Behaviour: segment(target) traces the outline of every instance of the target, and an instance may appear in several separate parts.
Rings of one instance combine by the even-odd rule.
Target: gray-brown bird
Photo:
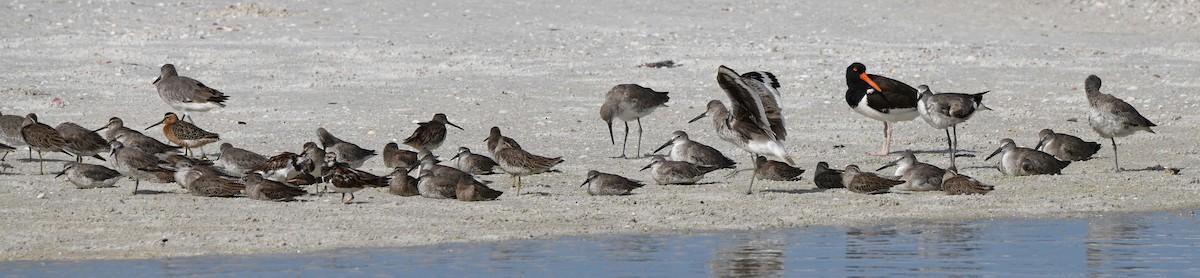
[[[280,182],[266,179],[258,173],[248,173],[242,178],[242,182],[245,186],[245,193],[248,198],[257,200],[272,201],[293,201],[296,197],[305,196],[308,192],[302,188],[293,186]]]
[[[994,190],[993,186],[984,184],[969,176],[959,174],[956,169],[951,168],[946,170],[943,178],[943,182],[942,186],[947,195],[971,195],[975,194],[982,195],[986,194]]]
[[[438,176],[429,170],[422,170],[419,172],[418,183],[418,190],[421,196],[429,198],[440,199],[449,199],[456,198],[457,184],[460,178],[461,177],[443,176]]]
[[[22,136],[20,130],[25,117],[0,113],[0,143],[2,143],[12,147],[19,147],[27,145]],[[0,157],[0,161],[5,160],[9,152],[5,152],[4,156]],[[32,159],[32,149],[29,153],[29,158]]]
[[[186,112],[205,112],[216,108],[225,107],[224,102],[229,98],[225,94],[202,83],[189,77],[179,76],[174,65],[170,64],[165,64],[160,69],[160,76],[151,83],[155,85],[160,97],[165,103],[174,108]]]
[[[246,173],[262,166],[267,162],[267,157],[251,151],[235,147],[229,143],[224,143],[220,145],[220,154],[213,164],[225,174],[237,177],[243,177]]]
[[[522,177],[541,173],[548,171],[565,160],[560,157],[547,157],[536,155],[522,149],[515,147],[504,141],[499,142],[495,156],[496,161],[504,171],[514,178],[517,186],[516,195],[520,195],[520,190],[522,186]]]
[[[369,159],[377,155],[375,150],[364,149],[355,144],[342,140],[334,136],[323,128],[318,128],[316,132],[319,140],[328,154],[333,154],[337,162],[345,163],[352,168],[359,168]]]
[[[489,153],[494,157],[500,142],[506,142],[508,145],[518,149],[522,149],[519,143],[517,143],[514,139],[502,135],[500,129],[494,126],[489,129],[489,135],[484,141],[486,142]]]
[[[492,189],[476,179],[467,177],[460,177],[455,188],[455,197],[461,201],[485,201],[494,200],[503,194],[503,192]]]
[[[417,152],[406,150],[401,150],[396,142],[388,142],[383,149],[383,159],[385,167],[392,168],[400,167],[409,168],[416,166],[419,162],[419,157]]]
[[[457,166],[462,171],[475,175],[486,175],[495,174],[494,168],[499,165],[491,158],[483,155],[472,153],[470,149],[465,147],[460,147],[457,154],[450,159],[453,160],[458,159]]]
[[[110,161],[114,167],[114,169],[122,174],[135,180],[135,186],[132,193],[136,195],[141,181],[145,181],[157,183],[175,183],[175,171],[160,166],[168,163],[151,154],[146,153],[136,149],[126,147],[119,141],[110,141],[112,155]]]
[[[923,120],[936,129],[945,130],[950,154],[951,165],[954,166],[957,153],[957,125],[970,119],[976,111],[992,110],[986,106],[982,104],[982,100],[987,91],[975,94],[949,93],[942,93],[934,94],[927,85],[918,85],[919,96],[917,103],[917,111]],[[953,139],[950,135],[953,130]]]
[[[904,181],[885,178],[873,173],[865,172],[861,172],[858,166],[853,164],[846,166],[843,175],[843,183],[849,191],[864,194],[877,194],[888,193],[893,186],[899,185],[905,183]]]
[[[680,130],[672,133],[672,138],[657,149],[652,153],[655,153],[669,146],[671,147],[669,154],[670,160],[679,161],[683,161],[699,165],[717,166],[723,168],[731,168],[735,166],[736,162],[729,158],[713,147],[691,140],[686,132]]]
[[[441,113],[436,113],[430,121],[419,123],[419,127],[407,138],[402,142],[405,144],[417,150],[427,150],[431,152],[441,146],[445,139],[447,132],[446,124],[462,130],[463,129],[448,120],[446,115]]]
[[[780,181],[794,181],[801,180],[801,175],[806,171],[782,162],[767,159],[765,156],[760,156],[756,158],[755,177],[758,179]]]
[[[114,187],[115,183],[120,180],[122,176],[119,172],[100,165],[91,164],[76,162],[66,162],[64,166],[63,172],[55,177],[66,175],[68,181],[75,185],[78,189],[101,188]]]
[[[1143,131],[1155,133],[1151,128],[1157,126],[1139,113],[1133,106],[1122,100],[1111,95],[1099,92],[1101,85],[1101,78],[1091,74],[1085,81],[1085,89],[1090,107],[1089,123],[1092,127],[1101,137],[1110,139],[1114,152],[1114,171],[1121,171],[1118,161],[1116,138],[1130,135],[1138,131]]]
[[[1034,149],[1053,155],[1056,159],[1067,161],[1082,161],[1091,159],[1094,154],[1101,148],[1101,144],[1094,142],[1085,141],[1075,136],[1061,133],[1056,133],[1050,129],[1043,129],[1038,133],[1039,141]]]
[[[200,177],[188,183],[187,190],[191,195],[202,197],[236,197],[245,189],[245,185],[213,175],[201,175]]]
[[[66,141],[66,145],[64,150],[76,156],[76,162],[82,162],[82,157],[92,157],[102,161],[106,161],[98,154],[110,152],[110,146],[104,138],[94,131],[70,122],[64,122],[55,127],[55,128]]]
[[[843,170],[833,169],[829,168],[828,163],[822,161],[818,163],[814,171],[813,181],[817,188],[825,189],[840,188],[845,188],[843,181]]]
[[[632,190],[645,186],[642,182],[630,179],[614,174],[604,173],[594,170],[590,170],[587,174],[584,182],[580,186],[587,186],[586,190],[589,195],[629,195]]]
[[[44,175],[44,163],[43,152],[60,152],[71,155],[64,150],[67,144],[66,139],[62,137],[58,131],[48,125],[38,122],[37,115],[30,113],[25,118],[22,124],[21,131],[23,139],[30,148],[38,153],[39,157],[39,173]]]
[[[396,167],[394,171],[392,172],[388,187],[388,192],[394,195],[402,196],[406,197],[420,195],[420,192],[418,188],[418,180],[408,175],[409,169],[402,167]]]
[[[634,84],[621,84],[612,88],[606,95],[604,103],[600,107],[600,118],[607,124],[612,144],[615,145],[615,137],[612,130],[612,123],[615,118],[625,122],[625,136],[623,142],[621,155],[614,158],[626,158],[625,150],[627,144],[629,129],[628,122],[636,120],[638,124],[638,152],[635,158],[643,155],[640,148],[643,129],[642,128],[640,119],[650,114],[659,107],[666,107],[665,103],[669,100],[668,92],[660,92]]]
[[[1071,161],[1062,161],[1049,154],[1029,148],[1017,147],[1013,140],[1006,138],[1000,141],[1001,146],[986,158],[985,161],[1000,154],[1002,154],[998,162],[998,170],[1003,173],[1010,176],[1040,175],[1047,174],[1061,174],[1062,169],[1071,164]]]
[[[883,166],[875,171],[879,171],[893,166],[897,167],[894,175],[901,178],[905,183],[894,187],[894,189],[913,191],[930,191],[941,190],[943,180],[942,179],[945,171],[939,167],[918,161],[913,152],[910,150],[904,152],[901,157]]]
[[[699,181],[708,173],[720,169],[719,167],[702,165],[696,165],[682,161],[672,161],[665,159],[665,157],[656,155],[651,158],[651,163],[643,167],[640,171],[651,169],[655,182],[660,185],[675,184],[693,184]]]

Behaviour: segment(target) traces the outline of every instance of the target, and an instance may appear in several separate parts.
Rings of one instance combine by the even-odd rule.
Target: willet
[[[671,161],[666,159],[662,156],[652,156],[651,163],[643,167],[640,171],[651,169],[654,179],[658,185],[679,184],[693,184],[699,181],[708,173],[722,168],[711,166],[695,165],[691,163],[682,161]]]
[[[668,92],[660,92],[634,84],[621,84],[612,88],[606,95],[605,101],[600,108],[600,118],[606,122],[609,130],[611,143],[615,145],[615,137],[612,130],[612,121],[617,118],[625,123],[625,136],[623,142],[621,155],[613,158],[626,158],[625,152],[629,130],[628,122],[636,120],[638,124],[638,153],[634,157],[642,156],[640,148],[643,128],[640,119],[650,114],[659,107],[664,107],[669,98]]]
[[[989,160],[996,155],[1003,153],[1000,158],[998,164],[998,170],[1006,175],[1015,176],[1051,174],[1061,174],[1061,170],[1072,163],[1069,161],[1061,161],[1049,154],[1032,149],[1027,148],[1017,147],[1013,140],[1006,138],[1000,141],[1001,146],[988,156],[985,160]]]
[[[457,165],[460,170],[475,175],[484,175],[495,174],[494,167],[499,165],[494,160],[489,157],[483,155],[472,153],[470,149],[465,147],[460,147],[458,154],[451,158],[451,160],[459,159]]]
[[[505,142],[510,146],[519,149],[523,148],[513,139],[502,135],[500,129],[494,126],[490,128],[489,132],[489,136],[483,140],[486,142],[489,153],[491,153],[494,157],[500,142]]]
[[[553,157],[553,158],[536,155],[522,149],[511,146],[508,142],[501,140],[498,145],[494,158],[504,171],[514,178],[517,186],[516,195],[520,195],[520,190],[522,186],[522,182],[521,178],[524,176],[537,174],[545,172],[564,161],[561,157]]]
[[[936,129],[945,130],[949,149],[951,166],[954,167],[957,154],[957,125],[970,119],[977,110],[992,110],[982,103],[982,98],[988,91],[976,94],[944,93],[933,94],[927,85],[919,85],[920,96],[917,102],[917,111],[923,120]],[[953,129],[953,138],[950,136]]]
[[[94,131],[70,122],[64,122],[55,127],[55,128],[66,141],[67,144],[64,146],[64,150],[76,156],[76,162],[82,162],[82,158],[86,156],[95,158],[102,161],[106,161],[98,154],[110,152],[110,146],[104,138]]]
[[[388,178],[374,175],[370,173],[358,170],[351,167],[347,164],[342,162],[335,162],[332,168],[326,176],[326,178],[333,186],[333,192],[342,193],[341,201],[344,203],[352,202],[355,197],[353,193],[367,187],[387,187],[389,182]],[[346,193],[350,195],[350,199],[345,198]]]
[[[818,162],[818,163],[814,171],[813,181],[817,188],[825,189],[840,188],[845,188],[843,181],[843,170],[834,169],[830,169],[827,162]]]
[[[317,133],[318,139],[324,147],[326,152],[334,155],[337,161],[348,164],[352,168],[359,168],[369,159],[377,155],[375,151],[362,148],[355,144],[347,142],[335,137],[323,128],[318,128]]]
[[[1101,144],[1094,142],[1085,141],[1076,136],[1060,133],[1056,133],[1050,129],[1043,129],[1038,133],[1039,141],[1034,149],[1053,155],[1056,159],[1067,161],[1078,161],[1089,160],[1097,152],[1101,149]]]
[[[912,151],[905,151],[903,155],[898,159],[891,162],[876,170],[879,171],[896,165],[895,177],[896,175],[906,182],[893,188],[897,189],[911,191],[930,191],[941,190],[943,181],[943,177],[945,170],[930,164],[919,162]]]
[[[175,172],[160,166],[166,163],[155,156],[132,148],[126,148],[120,141],[110,141],[112,154],[110,162],[113,164],[115,170],[126,176],[135,180],[135,186],[132,193],[136,195],[141,180],[158,183],[171,183],[175,182]]]
[[[193,148],[200,148],[201,158],[207,157],[202,148],[203,146],[220,140],[219,134],[215,133],[209,132],[196,126],[192,123],[180,121],[176,114],[168,112],[161,121],[146,128],[147,130],[161,124],[164,135],[169,141],[185,149],[185,155],[194,155],[190,149]]]
[[[38,118],[35,114],[31,113],[24,118],[21,129],[21,133],[24,140],[31,149],[39,154],[39,168],[40,174],[44,175],[44,165],[43,152],[60,152],[71,155],[64,150],[67,144],[66,141],[56,129],[52,128],[48,125],[38,122]]]
[[[887,193],[893,186],[905,183],[904,181],[885,178],[873,173],[865,172],[861,172],[858,166],[853,164],[846,166],[843,175],[843,183],[847,189],[853,192],[865,194],[876,194]]]
[[[225,107],[224,102],[229,98],[225,94],[215,89],[213,89],[198,81],[189,77],[179,76],[173,64],[164,64],[160,70],[160,77],[151,83],[156,86],[160,98],[167,104],[175,109],[187,112],[205,112],[216,108]]]
[[[688,134],[683,131],[674,131],[673,137],[653,152],[653,154],[671,145],[669,153],[669,160],[689,162],[698,165],[703,165],[716,166],[722,168],[733,168],[737,163],[725,156],[719,151],[712,147],[695,141],[690,140]]]
[[[464,129],[447,120],[446,114],[436,113],[430,121],[419,123],[419,127],[407,138],[405,139],[403,143],[418,150],[426,150],[431,151],[441,146],[445,139],[447,132],[446,124],[462,130]]]
[[[237,177],[243,177],[247,172],[263,166],[267,162],[267,158],[264,156],[245,149],[235,147],[229,143],[224,143],[220,145],[220,156],[214,161],[214,165],[218,167],[225,174]]]
[[[392,168],[400,167],[409,168],[419,164],[419,158],[416,152],[399,149],[398,144],[394,142],[390,142],[385,145],[382,152],[383,154],[383,159],[385,167]]]
[[[1090,108],[1089,123],[1092,127],[1102,138],[1110,138],[1114,152],[1114,171],[1121,171],[1118,161],[1117,146],[1114,138],[1127,136],[1139,131],[1155,133],[1150,127],[1157,126],[1142,115],[1132,106],[1126,102],[1111,95],[1099,92],[1101,85],[1101,78],[1091,74],[1085,81],[1085,88]]]
[[[706,112],[688,122],[693,122],[706,116],[713,116],[714,127],[721,138],[741,148],[751,154],[753,161],[760,155],[770,155],[785,161],[790,165],[796,165],[781,142],[786,139],[786,131],[779,99],[780,95],[776,89],[780,86],[773,74],[762,72],[750,72],[740,76],[733,70],[724,66],[719,66],[717,74],[718,85],[724,90],[732,104],[732,111],[727,110],[720,101],[710,101]],[[751,194],[755,178],[752,176],[746,194]]]
[[[297,197],[306,195],[308,192],[302,188],[297,187],[273,180],[266,179],[261,175],[257,173],[248,173],[241,180],[245,187],[245,193],[248,198],[257,200],[272,201],[292,201]]]
[[[982,195],[986,194],[994,189],[994,186],[986,185],[971,177],[964,175],[958,174],[956,169],[950,168],[945,171],[942,186],[947,195],[971,195],[975,194]]]
[[[917,109],[918,91],[914,88],[901,82],[885,77],[866,73],[866,66],[857,62],[851,64],[846,71],[846,80],[847,84],[846,99],[847,103],[855,112],[884,123],[884,137],[883,148],[878,152],[868,154],[879,156],[884,156],[890,154],[890,148],[892,129],[891,122],[908,121],[913,120],[919,115]]]
[[[67,175],[67,180],[80,189],[99,188],[114,187],[115,183],[120,180],[122,176],[119,172],[100,165],[89,164],[77,162],[66,162],[64,166],[63,172],[56,176],[57,178],[63,175]]]
[[[630,179],[614,174],[604,173],[594,170],[590,170],[587,174],[584,182],[580,186],[587,186],[586,190],[589,195],[629,195],[632,190],[645,186],[642,182]]]

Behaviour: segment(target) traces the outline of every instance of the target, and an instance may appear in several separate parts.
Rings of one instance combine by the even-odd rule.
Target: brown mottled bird
[[[351,167],[347,164],[342,162],[335,162],[332,168],[325,177],[333,186],[333,192],[342,193],[341,201],[348,204],[354,200],[354,192],[367,187],[387,187],[389,182],[388,178],[374,175],[370,173],[358,170]],[[350,199],[345,198],[345,194],[350,194]]]
[[[418,164],[419,160],[418,153],[412,151],[399,149],[398,144],[394,142],[390,142],[385,145],[383,149],[383,158],[385,167],[392,168],[400,167],[409,168]]]
[[[843,181],[843,171],[836,169],[830,169],[827,163],[822,161],[818,163],[814,171],[814,176],[813,180],[815,185],[819,188],[824,189],[841,188],[845,188]]]
[[[615,174],[603,173],[595,170],[591,170],[587,173],[585,181],[580,186],[587,186],[586,189],[589,195],[629,195],[632,190],[645,186],[642,182],[630,179]]]
[[[497,150],[494,156],[496,161],[504,171],[514,178],[517,186],[516,194],[520,196],[520,190],[522,186],[522,182],[521,177],[545,172],[564,161],[561,157],[543,157],[515,147],[502,140],[497,146]]]
[[[55,128],[66,141],[67,143],[63,150],[76,155],[76,162],[82,162],[82,158],[86,156],[105,161],[98,153],[106,153],[110,151],[110,146],[104,138],[94,131],[70,122],[64,122],[55,127]]]
[[[446,124],[462,130],[464,129],[447,120],[446,114],[436,113],[430,121],[419,123],[419,127],[407,138],[402,142],[418,150],[426,150],[431,151],[441,146],[445,139],[447,132]]]
[[[460,177],[455,188],[455,197],[461,201],[483,201],[494,200],[503,194],[503,192],[492,189],[475,179],[470,177]]]
[[[858,165],[847,165],[844,171],[843,178],[843,183],[847,189],[853,192],[865,194],[876,194],[887,193],[893,186],[905,183],[904,181],[898,180],[888,179],[872,173],[860,171]]]
[[[486,142],[489,153],[491,153],[494,157],[500,142],[506,142],[508,145],[518,149],[522,149],[522,147],[513,139],[502,135],[500,129],[494,126],[490,128],[489,132],[489,136],[483,140]]]
[[[1053,155],[1056,159],[1067,161],[1081,161],[1088,160],[1101,149],[1101,144],[1094,142],[1084,141],[1078,137],[1067,134],[1057,133],[1050,129],[1044,129],[1038,132],[1039,140],[1034,149],[1040,151]]]
[[[307,191],[301,188],[285,184],[281,182],[264,179],[263,176],[257,173],[250,173],[241,179],[245,187],[245,191],[248,198],[257,200],[272,201],[292,201],[296,197],[307,195]]]
[[[458,154],[451,158],[451,160],[459,159],[457,165],[459,169],[465,172],[476,175],[484,175],[495,174],[494,169],[498,164],[491,158],[483,155],[472,153],[470,149],[465,147],[460,147]]]
[[[402,196],[406,197],[420,195],[418,187],[418,180],[408,175],[409,169],[402,167],[396,167],[391,176],[388,187],[388,192],[394,195]]]
[[[955,168],[949,168],[945,172],[942,185],[943,189],[948,195],[970,195],[975,194],[984,195],[995,189],[994,186],[986,185],[971,177],[959,174]]]
[[[44,175],[44,165],[43,152],[60,152],[70,155],[63,149],[67,146],[67,142],[57,130],[45,124],[38,122],[37,115],[30,113],[25,117],[20,131],[25,142],[30,146],[31,150],[36,151],[39,156],[39,164],[40,174]]]
[[[176,114],[168,112],[161,121],[146,128],[147,130],[159,125],[163,125],[163,132],[168,141],[185,148],[185,155],[193,155],[190,148],[200,148],[201,155],[202,159],[207,157],[202,148],[203,146],[220,140],[219,134],[215,133],[209,132],[196,126],[192,123],[180,121]]]
[[[225,94],[202,83],[189,77],[179,76],[174,65],[170,64],[165,64],[160,69],[160,76],[151,83],[155,85],[161,99],[170,106],[176,109],[188,112],[205,112],[216,108],[225,107],[224,102],[229,98]]]

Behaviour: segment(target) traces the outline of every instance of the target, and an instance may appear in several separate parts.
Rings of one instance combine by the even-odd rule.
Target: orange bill
[[[867,83],[877,92],[882,92],[882,91],[878,85],[871,80],[865,72],[864,73],[860,73],[859,78],[866,82]]]

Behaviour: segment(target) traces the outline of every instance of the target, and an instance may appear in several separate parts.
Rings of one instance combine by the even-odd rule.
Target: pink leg
[[[891,130],[890,123],[885,121],[884,124],[884,135],[885,135],[883,144],[882,148],[879,152],[869,153],[869,155],[880,156],[887,156],[890,152]]]

